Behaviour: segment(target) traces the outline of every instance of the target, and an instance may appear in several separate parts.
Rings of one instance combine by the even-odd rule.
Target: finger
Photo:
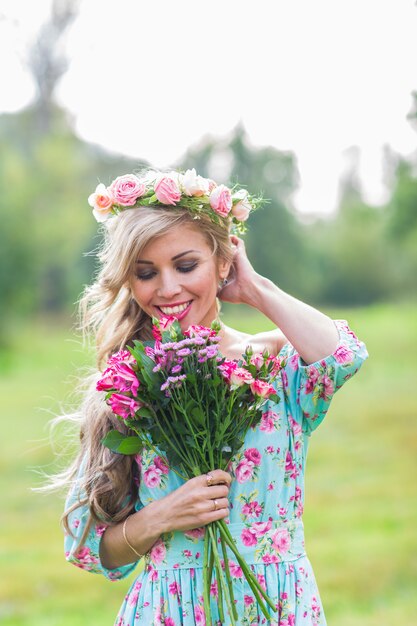
[[[206,474],[202,475],[202,479],[206,486],[212,487],[213,485],[225,483],[230,485],[231,481],[231,476],[226,472],[217,468],[216,470],[212,470]]]
[[[214,498],[208,502],[209,510],[210,511],[218,511],[224,509],[229,509],[229,502],[227,498]]]
[[[220,485],[215,485],[204,490],[204,498],[212,499],[217,498],[227,498],[229,494],[229,486],[225,484],[218,484]]]

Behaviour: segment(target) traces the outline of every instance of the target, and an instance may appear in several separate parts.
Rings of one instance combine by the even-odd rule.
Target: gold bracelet
[[[138,558],[139,559],[143,558],[146,554],[141,554],[137,552],[135,548],[131,545],[127,538],[126,533],[126,524],[130,516],[128,516],[125,520],[123,524],[122,531],[123,529],[123,536],[125,541],[127,545],[135,554]]]

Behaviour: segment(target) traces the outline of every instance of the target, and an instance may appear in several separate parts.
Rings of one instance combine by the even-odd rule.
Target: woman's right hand
[[[206,474],[190,479],[181,486],[164,497],[154,501],[129,516],[128,520],[117,525],[108,527],[102,537],[100,544],[100,558],[105,568],[112,569],[131,563],[136,559],[137,554],[146,554],[162,534],[167,532],[192,530],[227,517],[229,513],[229,506],[228,497],[231,480],[230,474],[218,468]],[[129,543],[125,541],[128,536]],[[212,477],[208,482],[208,476]]]
[[[216,469],[187,481],[181,486],[163,498],[152,503],[155,513],[158,517],[158,523],[162,524],[163,532],[191,530],[225,518],[229,515],[229,505],[228,496],[232,478],[228,473],[220,469]]]

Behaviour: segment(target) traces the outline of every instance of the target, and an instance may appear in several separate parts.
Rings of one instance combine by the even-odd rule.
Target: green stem
[[[267,619],[271,617],[261,597],[262,596],[275,613],[277,611],[276,607],[260,584],[255,575],[249,567],[239,552],[231,535],[229,530],[221,519],[217,523],[221,534],[224,538],[227,544],[234,554],[255,596],[262,611]]]
[[[231,603],[234,617],[237,621],[238,617],[235,601],[233,589],[233,584],[231,579],[228,556],[226,549],[226,545],[223,536],[221,536],[221,544],[224,562],[225,568],[225,573],[230,595]]]
[[[233,609],[232,610],[231,600],[228,587],[224,578],[224,574],[223,574],[219,556],[218,551],[216,539],[216,534],[213,527],[213,524],[209,524],[208,528],[211,538],[217,577],[218,579],[219,605],[219,616],[221,621],[224,622],[223,603],[223,599],[220,599],[220,588],[224,589],[225,593],[226,602],[229,610],[229,614],[232,626],[236,626]]]
[[[209,534],[206,531],[204,538],[204,546],[203,569],[203,588],[204,610],[207,624],[211,625],[210,591],[211,576],[208,565],[208,557],[210,542]]]
[[[173,430],[169,419],[166,419],[164,411],[160,411],[161,414],[167,427],[170,432],[172,439],[168,436],[164,429],[160,425],[159,419],[155,418],[155,421],[158,425],[160,431],[164,438],[168,442],[169,447],[174,448],[177,453],[183,460],[184,465],[189,467],[192,471],[193,468],[189,461],[190,450],[187,450],[188,455],[181,451],[181,445],[179,445],[177,440],[175,431]],[[174,447],[173,442],[176,442]]]

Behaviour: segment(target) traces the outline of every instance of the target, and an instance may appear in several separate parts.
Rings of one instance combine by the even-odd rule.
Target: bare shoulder
[[[254,350],[258,352],[262,351],[266,348],[273,356],[277,355],[283,347],[288,341],[286,337],[279,328],[277,328],[270,331],[267,331],[253,335],[253,339],[252,346]]]
[[[228,339],[220,349],[228,358],[238,359],[245,351],[246,347],[250,345],[254,352],[261,352],[266,348],[271,355],[277,355],[288,340],[285,336],[279,329],[253,334],[245,333],[228,328]]]

